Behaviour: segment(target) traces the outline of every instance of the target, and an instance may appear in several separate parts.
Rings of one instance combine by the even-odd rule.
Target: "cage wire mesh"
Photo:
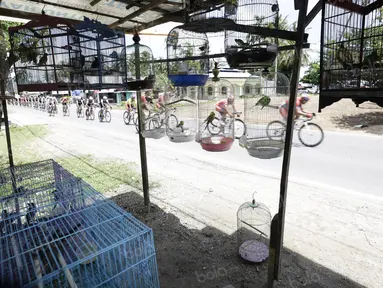
[[[222,108],[226,108],[230,111],[233,109],[231,105],[228,105],[228,97],[230,96],[235,97],[235,89],[231,82],[225,79],[209,79],[204,87],[202,96],[198,101],[198,132],[196,136],[196,141],[200,143],[203,149],[209,151],[226,151],[230,149],[234,141],[234,119],[223,113]],[[222,110],[222,114],[218,112]]]
[[[352,3],[360,7],[360,12],[355,11],[353,12],[327,2],[324,6],[324,17],[322,21],[323,36],[322,43],[321,59],[322,63],[321,76],[321,86],[320,109],[325,107],[341,99],[339,92],[343,92],[341,96],[345,97],[352,98],[357,105],[365,101],[371,101],[375,102],[379,105],[383,106],[383,100],[376,96],[380,96],[383,88],[382,80],[383,74],[382,60],[383,54],[383,48],[381,39],[383,35],[383,24],[382,9],[377,9],[366,13],[363,9],[376,1],[371,0],[353,0]]]
[[[174,86],[203,86],[206,82],[208,78],[209,68],[209,58],[193,60],[188,58],[196,56],[207,56],[209,53],[209,42],[205,33],[198,33],[182,29],[179,26],[174,28],[170,31],[166,40],[167,50],[167,59],[172,61],[167,62],[168,76],[169,80],[173,83]]]
[[[253,200],[243,203],[239,208],[237,212],[237,236],[238,250],[239,254],[244,260],[255,263],[261,263],[266,261],[269,256],[269,242],[271,223],[271,214],[267,206],[262,203],[255,201],[254,197],[253,195]]]
[[[70,38],[71,43],[78,43],[80,46],[80,58],[75,56],[76,66],[81,66],[83,70],[84,80],[84,85],[89,89],[106,89],[122,86],[122,82],[126,82],[126,62],[125,39],[125,35],[123,31],[113,30],[96,21],[85,18],[84,21],[75,26],[78,34]]]
[[[68,84],[83,81],[81,67],[76,65],[73,61],[73,58],[80,57],[80,47],[79,43],[71,43],[70,38],[76,32],[70,22],[57,23],[56,27],[50,26],[51,21],[46,21],[33,20],[24,25],[10,28],[11,56],[16,60],[14,67],[16,77],[19,91],[34,91],[53,90],[68,89]]]
[[[127,89],[131,90],[152,89],[154,85],[155,81],[153,66],[153,55],[152,50],[148,46],[140,44],[140,38],[138,34],[133,36],[134,44],[126,46],[127,80]],[[139,75],[137,74],[139,71]]]
[[[50,160],[0,170],[0,203],[1,207],[0,230],[0,282],[3,287],[17,286],[30,287],[159,287],[158,275],[152,231],[116,205],[79,178],[75,177],[51,159]]]
[[[176,143],[189,142],[194,140],[198,129],[198,125],[197,121],[198,113],[197,107],[198,101],[198,94],[200,91],[200,87],[175,87],[173,91],[165,92],[166,102],[166,108],[169,112],[166,128],[166,132],[169,140]]]
[[[231,68],[246,69],[252,69],[262,67],[268,67],[272,65],[277,55],[277,46],[274,44],[275,40],[255,34],[226,30],[224,43],[227,62]],[[271,27],[275,27],[278,11],[278,4],[276,0],[235,0],[232,2],[237,3],[237,9],[236,13],[227,17],[237,24],[249,26]]]
[[[283,73],[265,72],[258,71],[252,74],[246,81],[243,87],[243,93],[242,98],[244,98],[245,116],[244,116],[247,129],[246,134],[240,140],[240,146],[246,148],[249,154],[254,157],[266,159],[273,158],[280,156],[284,148],[285,132],[285,123],[283,118],[280,113],[280,105],[284,103],[289,99],[290,83],[289,79]]]

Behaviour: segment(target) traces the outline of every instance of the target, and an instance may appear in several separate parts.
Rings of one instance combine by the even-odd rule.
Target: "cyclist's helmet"
[[[310,98],[309,98],[307,93],[303,93],[301,97],[301,101],[302,100],[306,102],[309,101]]]
[[[90,95],[89,100],[93,100],[93,97],[91,96]]]
[[[229,95],[227,99],[228,104],[232,104],[234,101],[234,96],[233,95]]]
[[[105,96],[103,96],[103,100],[107,100],[107,97]]]

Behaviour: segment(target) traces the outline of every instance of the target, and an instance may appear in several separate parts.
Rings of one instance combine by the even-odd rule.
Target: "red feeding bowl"
[[[202,139],[200,143],[203,149],[210,152],[221,152],[230,150],[231,147],[234,141],[234,139],[229,137],[217,136],[213,136],[211,137],[207,137]]]

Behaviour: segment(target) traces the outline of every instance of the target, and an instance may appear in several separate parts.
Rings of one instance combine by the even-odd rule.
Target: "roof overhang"
[[[156,0],[152,1],[146,0],[141,1],[127,0],[0,0],[0,16],[5,16],[33,20],[41,16],[43,9],[46,15],[77,21],[82,21],[85,16],[92,19],[95,19],[113,28],[120,28],[127,32],[131,32],[135,30],[139,31],[171,21],[176,22],[182,22],[184,5],[182,4],[182,0]]]

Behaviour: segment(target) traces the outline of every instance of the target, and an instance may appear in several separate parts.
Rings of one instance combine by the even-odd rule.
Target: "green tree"
[[[309,68],[305,73],[305,74],[301,80],[302,82],[309,83],[316,85],[319,85],[320,81],[320,65],[318,61],[314,61],[316,62],[312,62],[309,64]]]
[[[289,78],[291,78],[292,70],[295,58],[295,50],[288,50],[286,51],[281,51],[278,53],[277,64],[278,72],[285,74]],[[282,30],[293,31],[297,31],[297,24],[298,23],[294,22],[290,25],[287,19],[287,16],[284,17],[280,14],[278,18],[278,22],[268,24],[268,28],[276,28]],[[301,63],[303,67],[309,64],[309,58],[308,49],[303,49],[302,54]],[[278,46],[283,47],[281,46],[295,45],[295,41],[282,39],[278,39]]]
[[[21,25],[21,23],[5,21],[0,21],[0,80],[4,83],[6,83],[12,67],[16,61],[17,59],[15,58],[11,52],[11,48],[9,38],[8,28],[10,27],[17,26]]]

